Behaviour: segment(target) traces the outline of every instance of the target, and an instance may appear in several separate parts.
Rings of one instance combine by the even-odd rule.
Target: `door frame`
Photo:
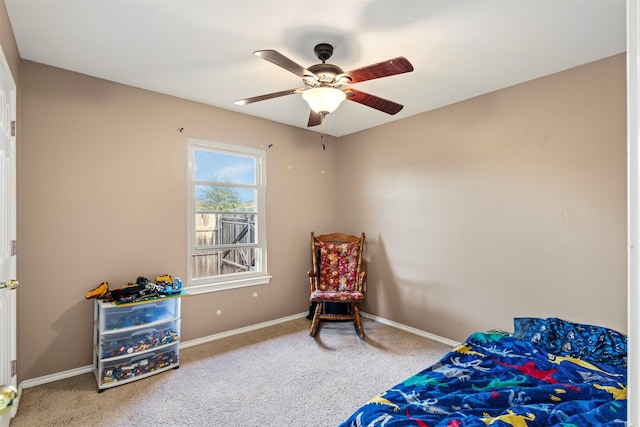
[[[17,242],[17,162],[16,158],[17,152],[17,139],[14,131],[10,136],[10,183],[9,187],[11,202],[11,206],[9,212],[9,239]],[[10,105],[10,115],[8,118],[8,125],[11,127],[16,120],[17,115],[16,106],[17,90],[16,83],[1,45],[0,46],[0,68],[7,78],[10,89],[9,97],[8,101]],[[10,335],[8,338],[9,354],[9,361],[17,359],[17,291],[8,291],[10,300]],[[0,427],[8,426],[11,419],[16,415],[19,402],[20,391],[19,396],[15,400],[11,411],[4,415],[0,416]],[[10,276],[6,280],[17,279],[17,253],[10,254]],[[10,379],[8,384],[19,389],[17,382],[17,372]]]

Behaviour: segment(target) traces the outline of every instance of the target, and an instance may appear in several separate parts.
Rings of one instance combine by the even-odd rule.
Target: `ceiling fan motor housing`
[[[337,75],[343,74],[343,70],[339,67],[333,64],[321,63],[323,64],[318,64],[308,67],[308,70],[312,72],[318,78],[316,79],[314,78],[310,79],[310,84],[312,81],[316,81],[321,84],[339,83],[334,81]],[[313,82],[311,85],[313,86]]]

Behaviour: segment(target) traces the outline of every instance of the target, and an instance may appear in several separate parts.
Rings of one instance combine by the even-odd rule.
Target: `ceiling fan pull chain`
[[[322,144],[322,150],[324,151],[326,150],[324,138],[324,133],[325,127],[324,129],[324,124],[326,113],[321,113],[323,112],[320,113],[321,119],[321,133],[320,133]]]

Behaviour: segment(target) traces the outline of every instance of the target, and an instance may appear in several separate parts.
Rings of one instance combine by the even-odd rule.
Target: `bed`
[[[570,322],[556,318],[526,318],[515,318],[513,334],[502,331],[476,332],[434,364],[368,401],[348,418],[340,427],[448,426],[506,426],[521,427],[544,426],[624,426],[627,415],[627,340],[625,336],[608,328]]]

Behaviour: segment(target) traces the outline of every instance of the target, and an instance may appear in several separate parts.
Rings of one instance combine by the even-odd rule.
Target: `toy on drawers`
[[[94,370],[99,391],[133,381],[171,369],[179,367],[180,315],[180,298],[166,298],[129,304],[118,305],[100,300],[95,300],[94,313]]]

